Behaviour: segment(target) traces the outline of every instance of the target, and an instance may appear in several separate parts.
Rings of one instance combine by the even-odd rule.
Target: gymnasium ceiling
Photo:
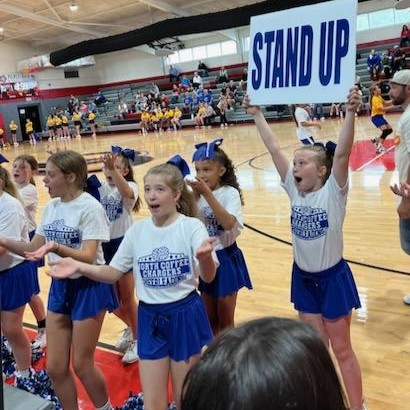
[[[60,48],[69,46],[87,40],[91,40],[132,31],[170,18],[195,16],[199,14],[212,13],[249,5],[262,2],[259,0],[117,0],[0,0],[0,26],[4,31],[0,35],[0,39],[6,42],[18,40],[28,43],[34,48],[51,51]],[[75,3],[79,8],[75,11],[71,11],[69,6]],[[395,0],[372,0],[378,2],[390,2],[394,4]],[[226,31],[226,36],[232,39],[232,32]],[[306,0],[307,4],[315,3],[315,0]],[[289,7],[292,7],[292,0],[288,0]],[[281,2],[284,0],[272,0],[272,2]],[[369,0],[359,0],[359,2],[366,2]]]
[[[187,17],[199,14],[216,12],[256,3],[262,0],[227,0],[223,1],[217,0],[78,0],[71,1],[60,0],[0,0],[0,26],[4,28],[3,41],[19,40],[29,43],[34,46],[52,49],[56,47],[68,46],[82,41],[99,38],[131,31],[169,18],[180,17]],[[71,11],[69,6],[74,3],[78,6],[77,11]]]

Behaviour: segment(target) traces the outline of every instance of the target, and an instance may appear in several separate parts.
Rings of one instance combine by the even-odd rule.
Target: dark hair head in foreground
[[[223,333],[214,340],[198,362],[189,372],[184,384],[181,410],[347,410],[343,391],[332,361],[327,349],[319,335],[308,325],[294,320],[270,317],[251,321]]]

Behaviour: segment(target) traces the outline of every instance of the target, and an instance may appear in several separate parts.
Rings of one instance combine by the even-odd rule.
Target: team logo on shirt
[[[121,199],[117,199],[111,196],[106,196],[101,199],[101,203],[105,210],[107,216],[110,222],[111,222],[120,217],[120,216],[123,212],[123,204]]]
[[[150,255],[139,257],[138,262],[139,268],[142,279],[145,286],[155,288],[161,288],[172,287],[185,280],[190,273],[190,265],[188,256],[182,253],[171,253],[167,247],[161,247],[153,250],[153,251]]]
[[[220,231],[224,230],[215,217],[212,210],[210,206],[206,206],[200,209],[204,217],[205,221],[206,228],[210,237],[217,236],[219,231]]]
[[[327,212],[321,208],[314,208],[307,206],[292,206],[291,221],[292,233],[301,239],[308,240],[313,240],[325,235],[329,226]]]
[[[82,240],[82,234],[79,229],[75,229],[69,226],[65,225],[64,219],[54,221],[50,224],[44,225],[43,229],[45,234],[46,241],[54,241],[60,244],[73,248],[79,248],[81,244]]]

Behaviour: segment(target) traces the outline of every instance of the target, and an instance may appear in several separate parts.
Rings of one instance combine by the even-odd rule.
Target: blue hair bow
[[[337,145],[337,144],[331,141],[329,141],[325,144],[318,142],[314,143],[315,146],[319,146],[323,148],[325,151],[327,153],[333,156],[335,152]]]
[[[87,192],[100,202],[100,194],[98,188],[102,186],[97,176],[94,174],[87,178],[86,183],[85,191]]]
[[[195,146],[196,150],[193,155],[193,161],[202,161],[208,159],[209,159],[213,160],[215,155],[215,150],[218,146],[222,144],[223,140],[222,138],[219,138],[209,143],[204,143],[196,144]]]
[[[0,164],[3,163],[8,162],[10,161],[6,159],[8,158],[6,158],[2,155],[0,153]]]
[[[123,149],[119,146],[112,146],[111,149],[112,153],[122,155],[129,159],[133,162],[135,161],[135,151],[131,149],[127,148]]]
[[[184,159],[178,154],[168,160],[167,163],[169,163],[175,165],[181,172],[183,176],[184,177],[190,174],[190,170],[188,165]]]

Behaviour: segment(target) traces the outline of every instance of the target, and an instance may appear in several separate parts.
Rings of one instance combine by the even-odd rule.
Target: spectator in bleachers
[[[175,82],[179,82],[180,72],[180,71],[176,66],[172,65],[170,65],[169,70],[169,79],[171,83]]]
[[[217,105],[218,110],[220,117],[221,125],[220,123],[221,128],[225,126],[226,128],[228,125],[228,123],[226,117],[226,110],[228,109],[228,105],[226,96],[225,95],[221,95],[220,99]]]
[[[67,109],[70,114],[71,116],[73,112],[73,111],[78,109],[79,104],[79,100],[75,97],[72,95],[71,94],[67,104]]]
[[[95,113],[97,112],[97,108],[96,104],[92,101],[93,102],[90,102],[88,106],[88,110],[90,110]]]
[[[204,89],[203,101],[209,105],[212,105],[213,101],[213,96],[211,92],[207,89]]]
[[[88,112],[88,108],[87,104],[83,101],[81,101],[78,111],[83,115],[87,113]]]
[[[239,87],[240,87],[242,91],[246,91],[247,85],[248,71],[246,67],[244,67],[243,70],[241,78],[239,83]]]
[[[156,101],[159,98],[160,92],[158,85],[156,83],[152,83],[151,85],[151,89],[150,91]]]
[[[332,118],[341,116],[340,115],[340,103],[332,103],[330,108],[329,115]]]
[[[313,105],[313,112],[312,110],[313,120],[321,119],[319,120],[323,121],[325,120],[324,113],[323,104],[321,103],[317,103]]]
[[[227,87],[226,90],[226,98],[228,106],[228,107],[230,110],[234,110],[236,102],[236,98],[234,93],[231,91],[230,87]]]
[[[205,63],[201,61],[199,61],[198,66],[198,71],[202,78],[203,77],[208,77],[209,75],[209,69]]]
[[[402,49],[397,45],[395,45],[394,48],[394,72],[398,71],[406,67],[406,54],[404,50]]]
[[[409,46],[410,40],[410,31],[407,26],[408,25],[403,25],[402,28],[401,32],[400,47],[405,47]]]
[[[228,86],[229,89],[235,98],[237,97],[237,92],[238,92],[236,84],[235,85],[234,80],[231,79]]]
[[[198,87],[202,85],[203,82],[201,76],[197,73],[199,72],[194,72],[194,75],[192,79],[192,85],[194,90],[198,89]]]
[[[189,113],[189,114],[192,113],[193,103],[194,105],[194,99],[192,94],[191,93],[187,93],[184,98],[184,112]]]
[[[210,105],[206,103],[204,103],[205,108],[204,121],[204,125],[209,127],[210,128],[212,127],[211,122],[214,117],[215,119],[216,113],[213,107]]]
[[[376,53],[375,49],[372,49],[367,59],[367,69],[369,73],[371,80],[376,81],[378,80],[380,71],[382,67],[381,62],[381,57],[380,55]]]
[[[174,115],[172,119],[171,118],[171,123],[175,132],[177,129],[181,129],[182,127],[181,121],[180,120],[182,116],[182,112],[179,108],[177,105],[174,110]]]
[[[205,93],[204,92],[203,85],[200,85],[196,91],[195,90],[196,99],[198,104],[204,102],[204,97]]]
[[[204,104],[202,103],[200,103],[198,109],[198,110],[195,116],[195,120],[196,128],[198,128],[202,126],[204,126],[204,119],[206,110]]]
[[[179,88],[177,84],[173,84],[171,100],[171,104],[175,104],[177,103],[179,99],[179,95],[180,93]]]
[[[187,76],[185,75],[183,75],[180,83],[179,86],[180,91],[183,92],[190,91],[191,87],[191,83]]]
[[[162,94],[161,97],[161,106],[165,105],[166,108],[169,104],[169,98],[167,94]]]
[[[227,71],[224,66],[221,66],[221,67],[217,75],[216,80],[217,83],[224,83],[228,82],[229,78],[228,72]]]
[[[106,103],[107,101],[105,97],[102,92],[103,91],[98,91],[98,94],[94,101],[97,106],[101,105]]]
[[[394,62],[393,54],[389,48],[387,51],[383,53],[382,58],[382,69],[384,76],[385,80],[391,78],[393,70],[393,60]]]
[[[122,100],[121,99],[118,105],[118,109],[120,118],[124,119],[126,115],[128,112],[128,107],[126,103]]]

